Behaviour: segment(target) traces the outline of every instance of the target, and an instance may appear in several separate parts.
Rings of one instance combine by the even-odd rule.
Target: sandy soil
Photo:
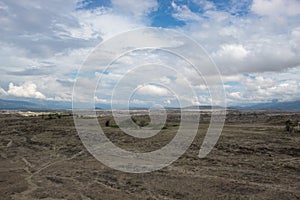
[[[197,157],[202,140],[208,126],[209,114],[203,114],[197,136],[187,152],[171,165],[158,171],[144,174],[133,174],[125,173],[108,168],[95,159],[83,146],[74,127],[73,117],[67,114],[60,117],[38,116],[23,116],[17,113],[9,114],[0,114],[0,189],[1,199],[106,199],[264,199],[300,199],[300,133],[287,134],[284,129],[284,123],[286,119],[300,120],[300,113],[231,112],[230,112],[220,139],[212,152],[205,158],[201,159]],[[134,151],[151,151],[165,145],[174,135],[177,129],[176,114],[173,113],[166,126],[159,135],[147,140],[134,140],[120,131],[116,126],[112,125],[105,127],[105,123],[111,116],[104,116],[99,119],[108,137],[120,147]]]

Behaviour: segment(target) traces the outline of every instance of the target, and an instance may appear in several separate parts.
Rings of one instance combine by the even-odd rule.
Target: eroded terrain
[[[0,187],[1,199],[300,199],[300,133],[287,134],[284,129],[284,123],[287,119],[300,120],[300,113],[282,113],[240,112],[235,111],[228,114],[224,129],[220,138],[213,151],[205,158],[201,159],[197,156],[209,122],[209,114],[202,115],[197,136],[187,152],[171,165],[158,171],[142,174],[131,174],[118,171],[109,168],[97,161],[83,146],[74,127],[73,117],[67,114],[58,116],[22,116],[18,113],[0,114]],[[122,133],[113,123],[106,123],[112,116],[104,115],[98,119],[108,137],[119,146],[127,150],[145,152],[160,148],[171,140],[178,127],[176,113],[173,113],[160,134],[147,140],[135,140]]]

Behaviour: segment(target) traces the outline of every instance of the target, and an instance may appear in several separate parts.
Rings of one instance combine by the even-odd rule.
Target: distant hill
[[[245,106],[235,107],[233,106],[232,108],[244,110],[274,110],[291,111],[300,111],[300,100],[298,101],[278,102],[263,103],[250,105]]]
[[[72,109],[72,102],[70,101],[52,101],[48,100],[32,99],[28,99],[27,101],[15,100],[6,100],[0,99],[0,110],[68,110]],[[110,105],[102,104],[96,104],[96,109],[110,109]]]
[[[25,101],[11,100],[4,100],[0,99],[0,109],[5,110],[20,110],[29,109],[33,109],[37,107],[38,107],[38,105],[34,103]]]
[[[211,105],[198,105],[196,106],[190,106],[183,108],[186,109],[194,109],[205,110],[209,110],[213,108],[215,109],[219,109],[224,108],[220,106],[216,106],[212,107]]]
[[[0,110],[65,110],[72,109],[72,102],[60,101],[36,100],[38,99],[28,99],[28,101],[14,100],[6,100],[0,99]],[[299,101],[281,102],[275,102],[255,104],[243,106],[232,106],[227,109],[251,110],[271,110],[294,111],[300,111],[300,99]],[[182,108],[184,109],[190,109],[209,110],[213,107],[209,105],[202,105],[200,106],[190,106]],[[112,106],[105,104],[96,104],[96,109],[101,109],[110,110]],[[130,107],[131,110],[139,110],[148,109],[147,107]],[[215,106],[214,108],[218,109],[223,107],[219,106]],[[169,109],[181,109],[179,108],[174,108],[170,107]]]
[[[14,100],[6,100],[0,99],[0,110],[60,110],[71,109],[71,102],[51,101],[42,100],[32,99],[33,100],[29,99],[28,101]]]

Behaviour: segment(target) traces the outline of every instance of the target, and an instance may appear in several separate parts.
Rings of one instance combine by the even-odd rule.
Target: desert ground
[[[1,111],[0,119],[0,199],[25,199],[80,199],[84,200],[95,199],[235,199],[300,199],[300,133],[289,134],[285,130],[285,120],[290,119],[295,121],[300,120],[300,112],[232,111],[228,111],[226,122],[221,136],[217,144],[207,157],[200,159],[198,153],[209,123],[210,117],[209,113],[202,113],[198,133],[193,143],[183,156],[170,165],[160,170],[142,174],[134,174],[126,173],[109,168],[94,158],[86,149],[79,138],[74,125],[73,116],[69,113],[60,113],[56,115],[47,113],[40,113],[36,117],[33,112],[27,116],[23,113]],[[108,138],[120,147],[131,151],[144,152],[160,148],[170,141],[178,128],[178,113],[174,112],[169,116],[166,124],[159,134],[148,139],[134,139],[127,135],[122,133],[114,123],[110,114],[104,111],[100,112],[99,121]],[[142,115],[135,120],[140,124],[147,116]]]

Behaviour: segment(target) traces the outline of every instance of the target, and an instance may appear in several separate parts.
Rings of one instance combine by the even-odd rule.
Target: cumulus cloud
[[[52,99],[71,100],[72,84],[65,84],[74,78],[82,63],[91,50],[103,40],[116,34],[137,27],[143,26],[135,16],[127,15],[121,12],[115,12],[114,9],[101,7],[90,10],[82,9],[77,9],[77,1],[68,0],[63,2],[53,1],[26,1],[19,2],[2,0],[0,6],[0,23],[2,28],[0,30],[0,58],[1,62],[0,69],[3,72],[1,76],[0,85],[7,85],[11,82],[22,83],[29,79],[35,81]],[[140,11],[146,14],[151,7],[154,9],[155,5],[149,1],[148,8],[144,7]],[[143,5],[140,1],[139,5]]]
[[[95,102],[100,103],[108,103],[110,102],[106,99],[95,97],[94,98]]]
[[[241,98],[240,92],[233,92],[229,93],[229,96],[234,98],[235,99],[240,100]]]
[[[45,95],[38,91],[37,89],[37,85],[31,82],[26,82],[22,85],[18,86],[11,82],[10,84],[9,82],[9,87],[7,91],[3,90],[5,89],[0,88],[0,93],[5,95],[9,95],[17,97],[35,98],[42,99],[46,99]]]
[[[243,45],[237,44],[223,44],[225,45],[221,45],[220,49],[214,54],[212,54],[216,57],[220,57],[217,59],[224,60],[230,59],[234,61],[241,61],[245,59],[249,53],[249,51],[244,48]]]
[[[5,0],[1,3],[7,8],[4,13],[0,14],[1,27],[6,27],[0,31],[1,41],[5,41],[5,42],[21,49],[25,52],[27,57],[31,57],[35,56],[44,58],[52,55],[59,51],[65,50],[71,47],[76,48],[86,46],[86,42],[85,41],[71,38],[59,38],[55,33],[57,29],[55,24],[63,23],[69,26],[74,27],[79,26],[74,19],[72,13],[76,8],[76,2],[69,0],[67,0],[62,3],[60,1],[54,0],[43,2],[36,0],[31,1],[25,0],[21,2]]]
[[[299,21],[299,17],[295,12],[293,15],[289,14],[284,15],[281,22],[275,17],[262,17],[250,7],[249,13],[241,17],[234,16],[227,12],[222,11],[216,9],[205,11],[201,17],[206,16],[205,20],[191,21],[185,26],[180,29],[191,35],[201,44],[212,57],[223,74],[228,75],[238,73],[251,73],[271,71],[280,71],[300,65],[300,48],[298,44],[299,40],[298,30],[300,25]],[[286,7],[293,7],[298,8],[294,0],[289,3],[285,3],[290,1],[279,1],[284,3],[283,9]],[[252,7],[254,6],[257,1],[253,1]],[[288,13],[288,10],[283,11]],[[286,4],[291,6],[286,6]]]
[[[275,99],[282,101],[292,101],[300,99],[300,93],[298,92],[300,89],[300,80],[298,76],[299,74],[300,67],[292,69],[283,72],[273,72],[259,73],[243,75],[238,75],[233,78],[225,79],[225,83],[227,95],[227,99],[229,104],[241,104],[254,103],[269,102]]]
[[[144,16],[148,14],[152,11],[157,9],[158,4],[156,0],[141,1],[137,0],[126,1],[122,0],[112,0],[111,2],[112,4],[115,8],[124,12],[128,12],[136,17],[139,17]]]
[[[140,94],[155,96],[163,96],[170,95],[170,92],[165,88],[155,85],[151,84],[146,84],[148,85],[139,85],[137,88],[137,92]]]
[[[300,14],[300,8],[299,10],[300,4],[300,2],[297,0],[254,0],[252,5],[251,8],[252,11],[260,15],[267,16],[291,16]]]
[[[11,96],[64,100],[71,100],[72,88],[77,71],[86,57],[98,43],[106,40],[119,33],[136,28],[151,25],[151,13],[159,8],[161,3],[155,0],[143,1],[135,1],[112,0],[109,7],[97,7],[89,9],[77,9],[80,1],[66,0],[62,2],[58,0],[45,1],[33,0],[16,1],[4,0],[0,2],[0,65],[1,75],[0,86],[5,87],[9,85],[7,91],[0,87],[0,95]],[[229,7],[221,9],[212,1],[198,0],[191,0],[200,8],[192,9],[187,2],[185,6],[181,1],[174,1],[170,3],[171,15],[175,20],[184,21],[184,26],[173,28],[190,36],[202,45],[217,65],[224,76],[223,81],[234,83],[225,85],[230,102],[238,102],[262,101],[274,98],[285,100],[294,100],[300,97],[296,94],[299,90],[300,42],[300,35],[299,10],[300,4],[299,0],[244,0],[240,1],[232,0]],[[185,85],[184,79],[191,81],[194,88],[200,90],[206,90],[206,86],[198,81],[198,75],[185,69],[182,63],[172,57],[159,53],[154,56],[146,52],[143,59],[134,59],[125,56],[117,65],[130,64],[143,64],[154,58],[161,63],[179,68],[183,78],[172,79],[165,74],[157,79],[164,84],[180,83]],[[126,71],[126,67],[105,74],[100,97],[97,101],[105,103],[115,83]],[[149,85],[140,88],[140,92],[144,95],[152,94],[161,97],[168,94],[164,89],[155,85]],[[150,70],[145,73],[137,74],[136,79],[143,79],[143,75],[158,74],[156,70]],[[195,54],[194,50],[185,45],[185,51]],[[146,41],[150,44],[160,39],[153,38]],[[174,39],[174,46],[184,45]],[[132,42],[143,38],[132,38]],[[169,45],[160,40],[161,45]],[[86,88],[91,83],[87,80]],[[210,98],[202,97],[204,101]],[[96,67],[102,63],[96,63]],[[243,76],[247,74],[252,77]]]

